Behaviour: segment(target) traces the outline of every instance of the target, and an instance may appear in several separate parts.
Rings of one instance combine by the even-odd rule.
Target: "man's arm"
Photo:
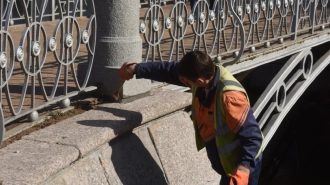
[[[179,78],[178,71],[178,66],[179,62],[175,61],[171,62],[150,62],[135,64],[129,66],[128,65],[126,69],[129,73],[136,74],[136,79],[142,78],[149,79],[161,82],[164,82],[176,85],[185,86],[180,80]]]
[[[237,134],[241,144],[241,150],[239,155],[239,159],[236,166],[242,165],[250,169],[254,169],[255,165],[255,158],[258,153],[262,143],[262,138],[261,131],[257,123],[253,114],[253,111],[248,102],[246,97],[243,93],[236,91],[227,91],[223,93],[223,104],[226,115],[226,119],[228,126],[230,130]]]

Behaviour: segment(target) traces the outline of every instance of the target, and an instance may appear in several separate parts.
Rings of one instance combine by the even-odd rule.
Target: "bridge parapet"
[[[88,87],[87,84],[91,71],[94,58],[96,39],[96,24],[95,11],[93,1],[73,0],[60,1],[34,0],[19,1],[13,0],[8,1],[0,0],[0,21],[1,25],[0,32],[0,100],[1,104],[0,111],[0,145],[3,139],[5,130],[4,126],[9,123],[22,117],[27,115],[29,121],[33,122],[37,120],[39,116],[38,110],[45,108],[57,103],[63,108],[69,107],[70,103],[69,98],[80,93],[96,89],[96,87]],[[83,70],[78,69],[80,64],[85,66]]]
[[[148,0],[148,8],[145,8],[143,16],[140,22],[140,32],[144,40],[144,50],[143,61],[164,61],[179,60],[182,55],[187,52],[193,50],[201,50],[215,58],[215,62],[218,62],[226,66],[243,62],[252,58],[258,57],[257,53],[262,53],[271,48],[278,48],[292,41],[298,41],[302,38],[308,37],[325,30],[329,24],[329,18],[326,13],[330,6],[329,2],[321,1],[313,1],[301,0],[297,1],[289,0],[235,0],[215,0],[213,5],[205,0],[198,0],[192,5],[184,0],[175,1],[172,5],[162,6],[161,1],[153,0]]]

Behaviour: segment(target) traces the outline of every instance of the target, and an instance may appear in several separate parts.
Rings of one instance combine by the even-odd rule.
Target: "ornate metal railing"
[[[0,0],[0,21],[1,25],[0,36],[0,85],[1,89],[0,126],[0,145],[4,136],[4,126],[12,121],[27,115],[30,121],[35,121],[38,117],[37,111],[52,104],[59,102],[61,107],[66,107],[70,105],[69,97],[73,96],[83,91],[88,91],[96,87],[86,87],[92,67],[96,40],[96,20],[93,0],[68,0],[64,1],[56,0]],[[87,16],[88,18],[81,20],[77,17]],[[47,21],[56,19],[58,21],[47,22]],[[87,48],[80,48],[84,46]]]
[[[145,41],[144,48],[144,61],[164,61],[179,60],[181,55],[185,53],[189,50],[203,50],[219,62],[228,65],[238,62],[244,53],[253,53],[263,48],[267,48],[272,45],[281,44],[289,40],[296,40],[298,35],[305,34],[312,34],[316,30],[323,30],[330,24],[328,12],[330,4],[328,0],[215,0],[212,7],[207,0],[196,0],[195,4],[190,7],[190,3],[183,0],[177,0],[170,8],[161,6],[161,1],[155,0],[148,0],[148,7],[140,24],[140,32]]]

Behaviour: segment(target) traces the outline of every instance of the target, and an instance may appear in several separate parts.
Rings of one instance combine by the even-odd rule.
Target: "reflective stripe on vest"
[[[227,125],[224,125],[222,120],[221,115],[216,115],[217,121],[216,132],[216,136],[218,137],[226,134],[231,131],[230,130]],[[240,147],[240,143],[239,139],[237,139],[231,143],[221,147],[217,147],[217,148],[219,155],[223,155],[228,153],[232,151],[238,147],[239,145]],[[237,87],[243,88],[242,85],[237,82],[229,80],[224,80],[220,86],[217,86],[220,88],[217,88],[217,94],[222,91],[225,86],[231,86],[229,85],[235,86],[239,86]],[[221,107],[220,103],[221,102],[216,100],[216,105],[218,108]]]
[[[238,147],[239,145],[240,147],[240,142],[237,138],[235,141],[229,144],[222,147],[217,147],[218,151],[219,156],[220,155],[223,155],[228,153],[232,151]]]

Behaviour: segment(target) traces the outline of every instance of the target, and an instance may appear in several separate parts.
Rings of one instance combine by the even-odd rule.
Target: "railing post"
[[[292,40],[296,40],[297,36],[298,27],[299,21],[299,2],[298,0],[293,2],[296,4],[295,15],[293,20],[292,29],[293,35],[291,37]]]
[[[130,61],[141,62],[142,58],[142,40],[139,34],[140,0],[94,0],[97,23],[97,39],[95,55],[92,73],[90,79],[90,85],[97,85],[101,93],[110,97],[115,92],[116,92],[121,85],[123,81],[119,76],[119,69],[124,62]],[[149,91],[151,87],[151,81],[142,79],[133,79],[126,82],[123,87],[121,94],[124,97],[132,96]]]
[[[56,5],[55,0],[51,0],[51,7],[52,5],[51,12],[51,21],[54,21],[55,19],[55,15],[56,11],[55,10],[56,6],[55,3]]]
[[[316,0],[315,0],[311,3],[310,18],[311,26],[312,28],[310,30],[310,34],[313,34],[314,32],[315,23],[316,7]]]

